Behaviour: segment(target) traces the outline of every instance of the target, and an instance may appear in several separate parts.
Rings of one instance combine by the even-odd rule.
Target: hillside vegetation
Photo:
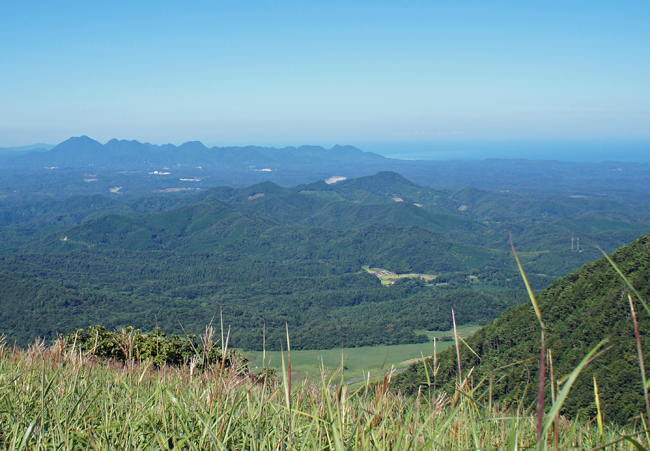
[[[581,374],[564,405],[564,412],[575,416],[579,410],[589,416],[594,416],[596,411],[593,389],[593,376],[598,380],[602,411],[606,420],[623,423],[645,410],[635,337],[628,298],[629,288],[606,259],[602,258],[558,280],[542,292],[537,298],[546,327],[546,344],[551,353],[555,381],[569,374],[596,344],[607,337],[613,347],[593,361]],[[492,376],[494,400],[513,405],[522,401],[526,407],[536,401],[540,345],[540,326],[529,303],[508,309],[498,318],[467,339],[467,345],[460,345],[461,368],[468,372],[473,367],[472,379],[476,381]],[[650,296],[650,234],[618,250],[610,256],[645,300]],[[453,390],[458,371],[455,347],[440,354],[437,360],[439,367],[435,384]],[[423,364],[419,362],[397,377],[395,386],[407,392],[416,393],[426,378]],[[650,350],[650,317],[635,298],[643,350]],[[551,405],[549,381],[546,385],[547,406]],[[495,370],[516,362],[523,362],[502,370]],[[428,361],[428,366],[432,372],[432,361]]]
[[[328,184],[323,182],[286,189],[268,181],[244,188],[218,187],[182,196],[119,198],[96,195],[44,200],[0,209],[0,307],[0,332],[24,346],[36,336],[54,339],[58,334],[103,323],[110,328],[132,326],[149,331],[161,326],[172,333],[198,333],[222,310],[225,323],[232,326],[232,343],[246,349],[262,349],[265,324],[269,349],[278,349],[285,320],[292,326],[295,349],[325,349],[338,347],[417,343],[427,339],[414,330],[448,330],[451,325],[448,312],[453,304],[460,324],[486,324],[506,308],[526,300],[506,239],[509,229],[515,235],[534,288],[538,290],[595,257],[594,241],[611,250],[649,230],[646,207],[619,202],[554,196],[526,197],[467,189],[455,193],[419,186],[392,171]],[[382,286],[376,277],[365,274],[364,265],[401,273],[430,274],[429,279],[400,280],[392,286]],[[570,236],[580,233],[582,250],[570,252]]]

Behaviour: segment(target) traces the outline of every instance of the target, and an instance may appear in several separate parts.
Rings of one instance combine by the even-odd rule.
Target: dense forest
[[[605,419],[623,423],[644,410],[641,379],[628,294],[632,295],[636,306],[643,349],[650,348],[650,316],[609,262],[603,258],[556,281],[537,297],[546,327],[546,344],[552,355],[555,380],[559,380],[570,373],[590,350],[603,339],[608,338],[611,348],[592,362],[582,372],[564,405],[565,413],[574,414],[581,408],[589,415],[595,414],[595,406],[592,377],[596,375]],[[514,405],[523,400],[525,408],[536,402],[539,371],[540,327],[530,302],[507,310],[502,315],[468,339],[460,346],[461,366],[467,372],[473,368],[472,379],[476,381],[490,377],[491,371],[518,362],[523,363],[493,372],[493,399]],[[645,300],[650,296],[650,235],[640,238],[615,252],[611,258]],[[440,354],[437,361],[439,365],[435,384],[453,392],[458,370],[455,346]],[[396,377],[395,387],[407,392],[416,392],[427,380],[422,361]],[[547,406],[550,406],[550,381],[546,386]],[[426,362],[432,375],[432,360]]]
[[[382,286],[378,278],[363,271],[345,272],[345,268],[312,262],[242,259],[227,255],[186,253],[82,250],[68,253],[28,254],[0,257],[0,297],[2,304],[0,315],[3,331],[12,339],[24,344],[36,335],[54,339],[56,334],[100,323],[112,328],[133,324],[142,329],[151,330],[157,326],[176,333],[200,331],[223,311],[224,323],[232,327],[232,341],[235,346],[252,349],[262,349],[263,328],[266,324],[268,349],[279,349],[285,321],[290,324],[294,349],[324,349],[341,346],[412,343],[427,339],[412,332],[418,329],[447,330],[450,324],[448,312],[452,305],[456,306],[462,323],[486,323],[506,308],[525,300],[520,290],[486,291],[473,289],[465,279],[459,284],[446,282],[441,286],[431,286],[420,280],[403,279],[391,286]]]
[[[51,337],[100,323],[110,328],[132,325],[146,331],[160,326],[170,333],[198,333],[223,311],[224,323],[232,328],[232,343],[240,348],[261,349],[266,326],[268,349],[279,349],[285,321],[290,325],[294,349],[323,349],[341,346],[414,343],[427,339],[414,331],[449,329],[452,306],[460,324],[484,324],[497,317],[504,309],[527,300],[506,240],[512,231],[536,291],[597,257],[596,242],[609,251],[649,231],[649,207],[624,201],[550,195],[520,195],[488,192],[470,188],[456,192],[420,186],[393,172],[382,172],[375,175],[331,183],[319,182],[284,188],[268,181],[244,188],[215,187],[189,194],[140,197],[80,196],[0,205],[0,332],[23,346],[36,336]],[[398,273],[428,274],[430,279],[403,279],[390,286],[381,285],[379,279],[362,268],[380,268]],[[581,237],[581,250],[569,248],[572,235]]]

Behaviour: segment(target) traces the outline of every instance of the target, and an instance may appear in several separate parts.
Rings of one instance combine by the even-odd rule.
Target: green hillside
[[[393,227],[378,223],[350,231],[341,231],[319,228],[284,225],[240,211],[211,197],[200,204],[165,212],[141,216],[123,215],[111,215],[89,221],[77,227],[45,237],[31,244],[31,248],[59,252],[88,248],[99,249],[125,249],[137,251],[162,250],[180,252],[222,252],[282,260],[326,261],[331,265],[336,264],[343,272],[357,272],[362,265],[367,264],[400,272],[438,273],[452,271],[468,271],[470,266],[454,255],[456,247],[453,242],[441,235],[421,227]],[[472,250],[487,262],[493,257],[493,253],[477,248]]]
[[[593,416],[595,409],[592,376],[596,376],[600,390],[601,402],[606,420],[624,422],[645,408],[642,394],[635,339],[627,294],[629,289],[607,260],[603,258],[580,269],[552,284],[537,297],[543,318],[547,326],[546,339],[548,349],[552,352],[555,377],[559,379],[570,373],[580,360],[601,340],[608,337],[614,347],[591,363],[582,373],[565,404],[566,413],[574,414],[580,409],[584,409],[587,415]],[[537,395],[538,359],[540,348],[540,329],[531,305],[527,303],[507,310],[502,315],[468,339],[467,343],[479,356],[475,355],[461,344],[461,365],[467,373],[473,367],[473,380],[478,381],[488,376],[492,369],[530,359],[525,363],[494,373],[493,395],[495,400],[515,404],[523,399],[525,406],[533,404]],[[616,251],[611,257],[645,299],[650,296],[650,236],[645,236]],[[456,352],[454,348],[442,353],[438,359],[440,366],[436,384],[451,390],[457,375]],[[419,362],[397,377],[394,386],[413,393],[426,380],[423,365]],[[650,316],[636,301],[643,349],[650,350]],[[551,389],[547,383],[547,397]]]
[[[51,338],[57,333],[101,323],[109,327],[132,325],[149,331],[161,324],[171,333],[200,332],[223,307],[225,323],[233,326],[233,341],[243,348],[261,349],[263,324],[268,325],[270,348],[279,348],[286,319],[292,328],[294,348],[325,348],[379,344],[416,343],[424,339],[413,331],[450,328],[448,311],[454,304],[461,322],[485,324],[509,307],[523,301],[521,283],[506,240],[511,230],[536,291],[598,256],[593,243],[612,250],[648,231],[647,207],[618,202],[544,195],[519,196],[508,193],[491,193],[471,188],[453,192],[419,186],[393,172],[382,172],[375,175],[328,184],[323,182],[286,189],[268,181],[242,188],[216,187],[183,195],[164,195],[134,198],[96,195],[44,200],[0,208],[0,273],[6,285],[2,290],[0,332],[24,344],[37,334]],[[365,265],[400,273],[431,274],[430,280],[405,280],[385,288],[362,269]],[[580,232],[581,250],[570,252],[570,237]]]

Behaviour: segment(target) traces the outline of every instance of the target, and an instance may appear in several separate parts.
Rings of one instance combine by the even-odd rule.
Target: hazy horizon
[[[141,141],[178,143],[191,139],[208,143],[235,144],[372,143],[377,149],[397,146],[413,149],[449,142],[462,154],[474,152],[466,143],[493,142],[650,141],[650,50],[649,3],[548,2],[541,4],[502,2],[410,2],[406,3],[344,2],[229,3],[200,1],[187,4],[144,1],[135,3],[119,1],[108,4],[67,1],[38,5],[21,2],[0,2],[0,38],[4,70],[0,74],[0,145],[19,146],[40,142],[53,143],[84,134],[104,142],[116,137]],[[533,146],[524,151],[537,155]]]

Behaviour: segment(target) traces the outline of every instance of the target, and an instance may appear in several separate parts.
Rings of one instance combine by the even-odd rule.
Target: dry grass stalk
[[[215,332],[214,328],[211,326],[207,326],[204,334],[200,336],[201,341],[203,346],[203,362],[205,366],[209,361],[210,352],[211,352],[214,345],[213,339]]]
[[[6,343],[6,338],[5,334],[1,334],[0,337],[0,360],[4,359],[5,355]]]

